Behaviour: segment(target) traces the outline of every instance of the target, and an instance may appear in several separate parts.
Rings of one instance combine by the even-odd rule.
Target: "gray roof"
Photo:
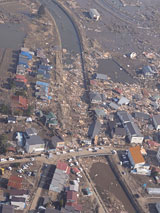
[[[146,75],[153,75],[155,73],[151,67],[149,66],[144,66],[142,70],[143,74]]]
[[[44,144],[44,143],[43,139],[39,136],[35,135],[31,136],[30,138],[26,138],[26,143],[30,145],[43,144]]]
[[[128,112],[124,111],[118,111],[117,114],[121,121],[121,122],[125,124],[125,123],[130,122],[134,122],[133,118],[132,117]]]
[[[122,128],[119,127],[115,128],[115,135],[120,136],[126,136],[126,132],[125,128]]]
[[[96,79],[105,80],[109,79],[108,78],[107,75],[98,73],[96,75]]]
[[[118,110],[119,107],[116,103],[112,102],[109,104],[109,107],[113,109]]]
[[[99,134],[101,126],[101,124],[99,120],[95,120],[97,121],[93,121],[93,122],[90,126],[88,132],[88,136],[92,139],[94,139],[95,136]]]
[[[14,209],[13,206],[9,205],[2,205],[2,208],[1,213],[14,213]]]
[[[160,125],[160,115],[153,115],[154,120],[156,121],[157,125]]]
[[[90,99],[91,101],[102,102],[102,99],[101,94],[92,92],[90,94]]]
[[[67,180],[68,180],[68,175],[61,170],[60,169],[56,169],[51,182],[49,189],[51,191],[58,192],[60,193],[63,189],[65,185]]]
[[[135,118],[139,119],[148,120],[150,118],[149,114],[148,114],[141,112],[135,112],[134,115]]]
[[[121,97],[119,101],[118,102],[119,105],[125,105],[129,104],[130,101],[125,97]]]
[[[98,108],[94,110],[97,116],[102,116],[103,118],[106,114],[104,110],[102,109],[98,109]]]
[[[35,135],[37,135],[38,131],[34,128],[30,128],[26,129],[26,132],[28,136]]]
[[[128,122],[130,123],[126,123],[125,126],[129,132],[131,134],[129,135],[136,136],[143,137],[143,136],[140,131],[137,125],[134,123]]]

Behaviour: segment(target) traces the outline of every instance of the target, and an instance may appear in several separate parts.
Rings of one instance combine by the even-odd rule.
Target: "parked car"
[[[8,161],[9,160],[10,161],[14,161],[15,159],[16,158],[9,157]]]
[[[1,161],[2,162],[6,162],[8,160],[4,158],[1,158],[0,162]]]

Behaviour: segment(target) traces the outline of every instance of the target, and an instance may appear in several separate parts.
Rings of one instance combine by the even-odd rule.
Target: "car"
[[[74,166],[74,164],[72,163],[70,163],[70,167]]]
[[[105,148],[103,147],[98,148],[103,150]]]
[[[82,173],[83,169],[80,167],[79,168],[79,169]]]
[[[9,170],[11,171],[12,169],[13,168],[9,166],[8,169]]]
[[[60,155],[61,153],[60,152],[56,152],[56,155]]]
[[[34,161],[36,159],[32,157],[32,158],[29,159],[32,161]]]
[[[14,161],[15,159],[16,158],[9,157],[8,160],[10,161]]]
[[[99,150],[99,148],[98,147],[94,147],[94,150]]]
[[[72,162],[72,159],[69,159],[68,161],[69,163]]]
[[[97,152],[97,150],[93,150],[92,152]]]
[[[93,149],[92,148],[88,148],[88,151],[93,151]]]
[[[0,162],[1,161],[2,162],[6,162],[8,160],[4,158],[1,158]]]
[[[70,149],[69,152],[75,152],[75,150],[74,149]]]
[[[79,147],[78,151],[82,151],[84,149],[80,148]]]
[[[79,165],[78,161],[75,161],[75,165],[79,166],[77,165]]]

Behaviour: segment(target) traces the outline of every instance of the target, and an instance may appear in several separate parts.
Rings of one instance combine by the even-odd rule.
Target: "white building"
[[[45,147],[45,143],[44,142],[40,136],[35,135],[33,136],[32,136],[28,138],[26,138],[25,149],[27,153],[41,152],[44,151]]]
[[[128,153],[128,157],[130,161],[130,162],[135,169],[141,167],[143,167],[145,163],[145,160],[141,153],[141,147],[139,146],[135,146],[137,147],[130,147]]]
[[[129,122],[131,123],[126,123],[125,126],[125,130],[126,128],[128,138],[130,142],[130,143],[141,144],[142,144],[144,137],[141,133],[138,127],[135,123],[133,123]]]
[[[160,130],[160,115],[153,115],[153,122],[156,130]]]
[[[96,19],[94,20],[98,21],[100,17],[100,15],[96,9],[90,9],[89,13],[92,19]]]

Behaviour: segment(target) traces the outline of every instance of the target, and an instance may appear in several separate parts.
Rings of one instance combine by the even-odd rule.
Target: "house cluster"
[[[24,189],[23,188],[23,184],[24,180],[22,177],[14,176],[16,175],[11,175],[8,180],[7,189],[4,191],[2,191],[0,198],[2,206],[1,204],[1,212],[5,213],[6,212],[14,213],[16,210],[20,210],[23,211],[26,207],[26,205],[29,200],[29,191]]]
[[[61,209],[62,210],[58,212],[63,212],[64,210],[64,209],[68,212],[81,212],[82,208],[81,205],[78,204],[78,200],[79,184],[79,179],[77,180],[73,180],[70,185],[69,182],[70,168],[67,163],[60,161],[58,161],[56,167],[55,171],[53,172],[53,176],[50,183],[49,187],[49,191],[58,193],[65,192],[66,196],[65,200],[65,207]],[[74,170],[75,170],[74,174],[76,174],[80,172],[77,168],[77,171],[75,166]],[[51,170],[50,168],[49,170]]]

